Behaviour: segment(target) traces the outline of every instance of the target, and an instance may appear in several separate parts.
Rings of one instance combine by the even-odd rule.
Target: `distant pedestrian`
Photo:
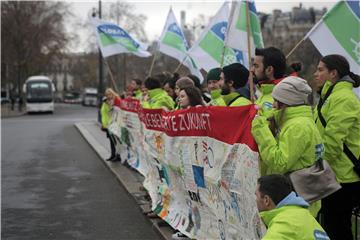
[[[23,107],[23,100],[22,96],[19,96],[18,107],[18,111],[21,112]]]
[[[11,91],[10,96],[11,110],[14,111],[14,109],[16,98],[14,92],[15,91]]]

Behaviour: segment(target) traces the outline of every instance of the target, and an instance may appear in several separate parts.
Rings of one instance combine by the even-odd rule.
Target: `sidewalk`
[[[25,114],[26,113],[25,108],[25,106],[24,105],[21,112],[20,110],[19,112],[17,103],[14,107],[14,110],[11,110],[11,105],[9,104],[2,104],[1,107],[1,118],[17,117]]]
[[[125,166],[119,162],[111,162],[104,160],[110,156],[110,145],[105,133],[100,130],[100,126],[94,121],[90,122],[80,122],[75,124],[75,126],[79,131],[85,139],[98,155],[108,169],[116,176],[118,180],[125,188],[138,204],[142,212],[148,212],[151,210],[151,206],[150,202],[145,199],[146,194],[145,190],[142,190],[142,184],[144,177],[139,173],[135,170]],[[157,217],[158,218],[148,218],[152,223],[154,228],[160,235],[164,240],[170,240],[172,235],[174,231],[170,226],[164,223],[164,221]]]

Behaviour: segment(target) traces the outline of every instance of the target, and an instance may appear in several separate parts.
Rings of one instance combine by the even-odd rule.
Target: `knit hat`
[[[234,63],[224,67],[222,71],[224,73],[225,79],[226,82],[231,81],[235,82],[234,83],[233,85],[235,89],[245,86],[248,80],[249,74],[249,72],[242,64],[238,63]]]
[[[181,89],[186,88],[191,86],[195,86],[194,82],[188,77],[182,77],[176,81],[176,85]]]
[[[278,101],[290,106],[293,106],[307,104],[308,100],[308,95],[312,93],[312,89],[311,88],[308,84],[306,80],[298,77],[293,76],[289,76],[284,79],[278,84],[274,87],[272,94],[272,97]]]
[[[220,80],[221,68],[214,68],[210,70],[207,74],[206,79],[207,81],[212,80]]]

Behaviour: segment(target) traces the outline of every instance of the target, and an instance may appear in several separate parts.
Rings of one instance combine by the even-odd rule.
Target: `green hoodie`
[[[211,106],[226,106],[226,104],[224,100],[221,95],[221,89],[217,89],[215,90],[214,90],[210,92],[212,100],[211,98],[211,100],[208,105]]]
[[[274,100],[271,94],[275,86],[274,84],[262,84],[258,89],[261,93],[262,94],[255,102],[255,104],[261,107],[259,111],[259,115],[262,115],[267,116],[271,115],[271,111],[273,110],[273,104]]]
[[[136,99],[141,100],[142,96],[142,91],[139,89],[134,91],[135,97]]]
[[[237,106],[243,106],[247,105],[252,104],[251,101],[244,97],[240,96],[240,94],[236,92],[231,92],[230,94],[226,95],[222,95],[224,102],[225,100],[226,106],[234,107]],[[229,105],[229,104],[232,100],[236,98],[237,96],[238,98]]]
[[[101,119],[102,127],[106,129],[107,129],[109,122],[110,119],[109,112],[111,108],[106,102],[103,102],[101,108]]]
[[[336,174],[337,180],[341,183],[348,183],[360,181],[360,178],[353,169],[353,164],[343,151],[343,143],[345,143],[356,158],[359,158],[360,152],[360,102],[352,90],[353,86],[351,82],[341,81],[336,84],[332,92],[322,107],[321,112],[327,124],[325,129],[318,118],[317,109],[315,113],[316,124],[323,138],[325,149],[324,159],[326,159]],[[321,93],[322,98],[326,93],[328,87],[324,87]],[[329,82],[324,85],[329,87]]]
[[[323,240],[330,239],[323,229],[313,216],[312,216],[307,208],[308,206],[306,202],[301,198],[297,197],[293,191],[284,199],[274,209],[267,211],[260,212],[260,215],[264,223],[267,227],[267,231],[262,240]]]
[[[143,108],[154,109],[160,109],[161,107],[165,107],[169,110],[171,110],[173,109],[175,104],[172,98],[168,95],[166,91],[160,88],[156,88],[148,91],[150,101],[143,101],[142,104]]]

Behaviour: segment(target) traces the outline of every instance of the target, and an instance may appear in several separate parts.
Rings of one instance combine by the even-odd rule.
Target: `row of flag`
[[[175,58],[188,68],[191,73],[202,79],[200,69],[207,71],[213,68],[239,62],[248,67],[249,63],[249,55],[254,56],[254,48],[264,48],[259,18],[253,1],[238,0],[231,3],[225,2],[211,20],[200,36],[190,49],[184,34],[172,10],[169,11],[163,31],[158,41],[158,51]],[[353,71],[359,74],[360,64],[360,10],[359,1],[340,1],[329,11],[323,17],[309,32],[303,39],[309,38],[322,55],[333,54],[341,54],[347,58]],[[147,46],[133,38],[122,28],[112,23],[105,22],[97,18],[91,18],[92,23],[96,30],[99,45],[104,58],[121,53],[131,53],[141,57],[147,57],[151,55],[147,50]]]

